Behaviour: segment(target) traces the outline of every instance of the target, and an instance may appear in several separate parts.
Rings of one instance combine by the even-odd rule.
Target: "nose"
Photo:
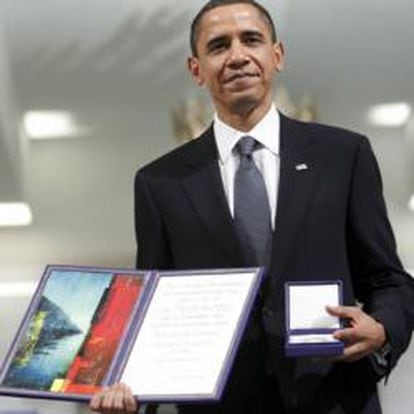
[[[239,68],[244,66],[249,63],[249,57],[245,49],[241,43],[237,42],[235,42],[231,47],[228,61],[228,65],[233,68]]]

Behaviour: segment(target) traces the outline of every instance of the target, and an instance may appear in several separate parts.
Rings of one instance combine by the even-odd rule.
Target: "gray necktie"
[[[240,156],[240,164],[235,176],[234,189],[234,219],[237,232],[248,259],[252,265],[266,265],[268,257],[271,239],[271,218],[268,198],[264,180],[252,157],[253,152],[260,145],[253,137],[246,136],[241,138],[236,148]]]

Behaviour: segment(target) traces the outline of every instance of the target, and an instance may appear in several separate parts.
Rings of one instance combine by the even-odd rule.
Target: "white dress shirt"
[[[263,145],[253,153],[253,158],[264,179],[268,197],[272,222],[272,228],[275,229],[275,223],[280,170],[280,118],[274,104],[269,111],[261,121],[249,132],[241,132],[231,127],[220,120],[216,114],[214,120],[214,132],[219,155],[219,165],[225,193],[231,214],[234,218],[234,180],[237,169],[239,165],[239,156],[235,148],[240,138],[247,135],[252,137]]]

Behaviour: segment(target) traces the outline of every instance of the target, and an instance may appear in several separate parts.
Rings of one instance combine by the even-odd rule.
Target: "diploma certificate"
[[[262,269],[224,269],[164,272],[67,266],[48,266],[45,271],[0,372],[0,394],[24,397],[86,401],[103,387],[120,381],[129,385],[140,401],[214,401],[220,399],[262,279]]]

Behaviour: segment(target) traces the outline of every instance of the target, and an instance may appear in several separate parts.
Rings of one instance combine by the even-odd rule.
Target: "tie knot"
[[[247,156],[247,157],[251,156],[253,152],[256,148],[258,144],[258,143],[253,137],[249,136],[243,136],[239,141],[237,144],[237,149],[241,156]]]

